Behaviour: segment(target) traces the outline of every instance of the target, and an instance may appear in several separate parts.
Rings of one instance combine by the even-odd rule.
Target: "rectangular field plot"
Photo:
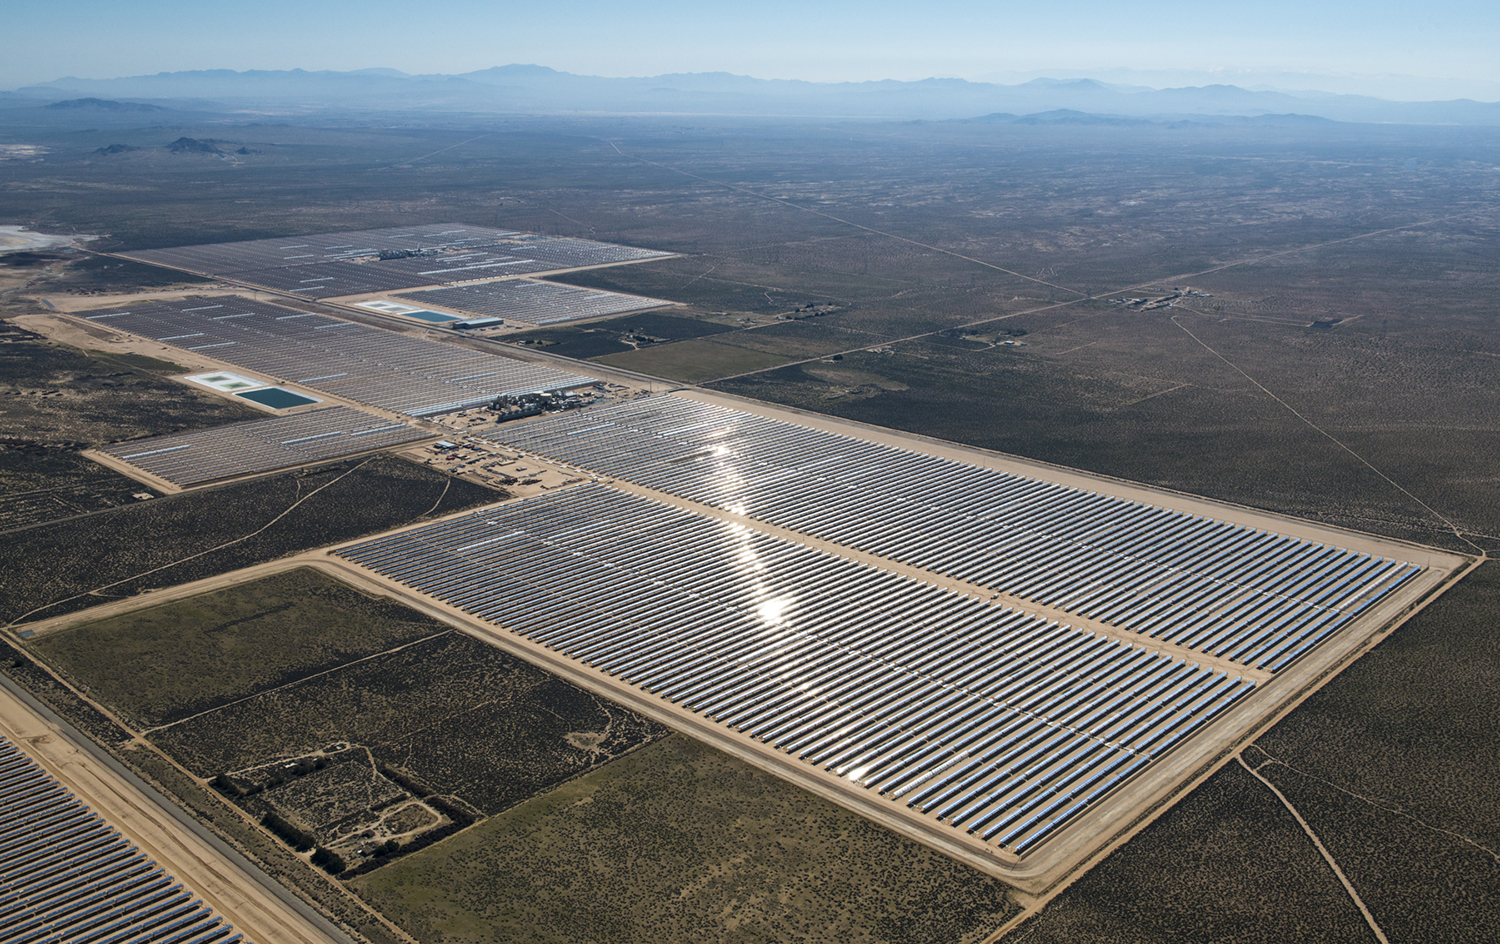
[[[332,407],[294,415],[239,423],[203,431],[152,438],[109,446],[101,451],[183,488],[229,477],[270,471],[426,439],[428,433],[347,407]]]
[[[843,545],[1246,666],[1276,671],[1286,667],[1422,569],[1413,565],[947,459],[668,395],[503,427],[486,435],[513,447]]]
[[[243,938],[194,893],[184,887],[9,741],[0,737],[0,935],[6,942],[173,942],[177,944],[232,944]]]
[[[672,303],[666,301],[553,283],[525,280],[473,284],[425,291],[398,296],[422,304],[434,304],[471,313],[539,326],[658,308]]]
[[[461,224],[430,224],[418,226],[341,232],[139,251],[123,254],[136,260],[226,278],[317,299],[583,267],[615,264],[665,257],[672,254],[576,238],[547,237]]]
[[[207,355],[238,366],[383,409],[416,416],[437,414],[489,402],[496,397],[562,389],[594,383],[592,378],[336,319],[230,296],[147,303],[131,308],[80,315],[99,324]]]
[[[744,528],[597,485],[588,485],[359,544],[338,552],[344,557],[821,770],[841,780],[1005,851],[1023,854],[1255,688],[1255,682],[867,566]]]

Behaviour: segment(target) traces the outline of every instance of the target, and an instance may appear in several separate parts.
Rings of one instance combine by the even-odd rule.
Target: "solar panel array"
[[[342,556],[516,633],[986,842],[1020,853],[1047,837],[1143,766],[1252,691],[1254,682],[877,569],[600,485],[586,485],[367,542],[340,552]]]
[[[508,280],[429,290],[397,296],[421,305],[437,305],[456,310],[538,326],[645,310],[671,304],[666,301],[553,283],[527,280]]]
[[[313,298],[323,298],[625,262],[664,257],[670,253],[573,238],[539,236],[461,224],[434,224],[418,226],[341,232],[139,251],[122,254],[137,260],[235,280]],[[379,258],[399,253],[412,254],[397,258]]]
[[[126,310],[113,310],[87,315],[86,319],[192,351],[200,351],[226,362],[383,409],[415,416],[433,415],[486,403],[498,396],[566,389],[596,382],[592,378],[332,318],[229,296],[143,303]]]
[[[155,437],[109,446],[101,451],[179,486],[188,487],[228,477],[270,471],[416,441],[430,436],[425,432],[341,405],[303,413],[244,422],[201,431]]]
[[[1225,659],[1271,670],[1282,669],[1420,570],[1414,565],[985,468],[676,397],[656,397],[499,428],[486,436],[526,451],[767,522]]]
[[[0,738],[0,940],[8,942],[130,944],[232,944],[243,937],[190,891],[175,880],[7,740]]]

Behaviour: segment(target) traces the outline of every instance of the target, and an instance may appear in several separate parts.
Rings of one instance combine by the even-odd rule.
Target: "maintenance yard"
[[[130,252],[121,254],[126,258],[317,299],[636,262],[671,257],[671,253],[566,237],[550,237],[462,224],[430,224],[411,227],[339,232]]]

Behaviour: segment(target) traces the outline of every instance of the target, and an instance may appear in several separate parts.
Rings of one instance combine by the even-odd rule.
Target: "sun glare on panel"
[[[782,626],[786,621],[790,610],[795,602],[794,598],[785,595],[765,599],[755,610],[757,616],[769,626]]]

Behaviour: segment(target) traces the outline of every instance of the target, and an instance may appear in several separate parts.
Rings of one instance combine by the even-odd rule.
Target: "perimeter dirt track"
[[[257,944],[347,944],[347,939],[328,935],[271,893],[259,881],[172,818],[135,787],[74,743],[68,736],[4,687],[0,687],[0,734],[3,734],[179,881],[190,888],[240,932]]]

